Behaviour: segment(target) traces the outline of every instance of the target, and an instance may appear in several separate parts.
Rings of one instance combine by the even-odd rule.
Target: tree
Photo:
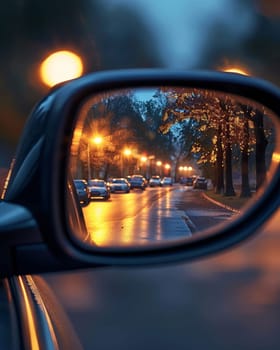
[[[235,193],[233,185],[232,168],[232,150],[233,138],[232,127],[234,123],[233,120],[235,111],[232,102],[230,98],[225,97],[225,99],[219,99],[219,105],[222,113],[222,120],[223,120],[221,129],[223,136],[224,153],[225,159],[225,187],[224,196],[235,196]]]
[[[265,184],[266,176],[266,148],[268,144],[268,142],[265,135],[264,126],[264,113],[257,109],[256,108],[255,113],[253,120],[256,139],[256,152],[255,150],[256,156],[256,189],[259,189],[261,185]]]
[[[163,131],[169,130],[175,123],[180,123],[185,120],[196,120],[197,124],[192,124],[196,127],[192,132],[196,139],[192,141],[192,153],[200,154],[197,163],[202,162],[206,163],[214,162],[216,169],[213,181],[216,193],[222,193],[227,196],[231,196],[235,195],[235,190],[233,184],[233,153],[241,165],[241,197],[248,197],[251,195],[249,177],[249,154],[252,150],[254,144],[256,151],[256,170],[257,184],[262,183],[266,172],[265,157],[266,159],[266,142],[265,135],[266,129],[263,124],[262,119],[263,115],[256,110],[253,105],[245,105],[240,102],[234,97],[209,91],[199,90],[188,91],[180,89],[176,89],[169,92],[169,103],[163,119],[161,127]],[[254,135],[249,127],[250,119],[254,124]]]
[[[240,197],[245,198],[249,197],[251,196],[251,192],[249,180],[249,158],[250,146],[249,148],[250,136],[249,123],[248,114],[250,113],[248,110],[248,105],[241,104],[240,107],[242,110],[244,114],[244,118],[239,122],[243,122],[242,135],[243,142],[241,144],[241,180],[242,178]]]

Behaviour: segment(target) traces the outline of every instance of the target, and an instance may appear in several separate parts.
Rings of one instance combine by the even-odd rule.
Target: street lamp
[[[190,174],[192,171],[193,170],[192,166],[180,166],[179,169],[180,172],[182,172],[186,173],[187,176],[190,176]]]
[[[124,172],[124,155],[127,159],[128,158],[131,156],[132,152],[130,148],[126,148],[122,151],[121,156],[121,176],[123,177],[125,175]]]
[[[41,63],[40,68],[40,75],[42,82],[48,86],[53,86],[61,82],[76,78],[82,75],[83,71],[83,64],[81,59],[78,55],[73,52],[65,50],[57,51],[51,54]]]
[[[165,173],[166,175],[170,175],[170,173],[171,165],[167,163],[164,165]]]
[[[162,174],[162,163],[159,159],[157,162],[156,160],[156,165],[158,169],[159,167],[159,174],[161,178]]]
[[[132,152],[131,153],[131,149],[127,148],[123,151],[123,154],[128,157],[129,156],[130,156]]]
[[[145,176],[147,179],[148,173],[147,169],[148,167],[148,157],[146,156],[141,156],[140,161],[140,170],[141,174]]]
[[[146,156],[142,156],[141,159],[141,163],[146,163],[148,158]]]
[[[188,176],[190,176],[190,174],[193,169],[191,166],[188,166],[188,168],[187,166]]]
[[[100,145],[102,143],[103,139],[101,136],[95,136],[92,140],[93,143],[97,145]]]
[[[88,172],[88,179],[91,179],[91,168],[90,145],[91,143],[97,145],[95,146],[100,146],[102,144],[103,140],[104,139],[100,136],[95,136],[93,137],[88,139],[87,148],[87,154]]]

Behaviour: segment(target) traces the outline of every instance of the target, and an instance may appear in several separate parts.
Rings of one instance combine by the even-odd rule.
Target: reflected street
[[[196,233],[217,225],[231,218],[234,213],[233,211],[223,208],[209,201],[204,191],[196,190],[190,187],[174,184],[173,186],[161,188],[147,188],[143,191],[139,190],[130,191],[130,193],[112,193],[109,201],[99,200],[95,200],[83,209],[89,235],[92,243],[98,246],[108,246],[141,245],[153,242],[179,239],[188,237]]]

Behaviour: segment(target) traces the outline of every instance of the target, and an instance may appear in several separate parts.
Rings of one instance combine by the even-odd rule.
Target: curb
[[[215,200],[211,198],[204,193],[203,192],[203,197],[207,200],[221,207],[231,211],[238,214],[242,212],[241,211],[237,209],[231,207]]]

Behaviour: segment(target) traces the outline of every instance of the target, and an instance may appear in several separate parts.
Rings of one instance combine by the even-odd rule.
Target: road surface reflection
[[[117,194],[111,194],[111,198],[105,201],[101,199],[93,200],[88,206],[83,207],[83,211],[87,227],[88,234],[87,243],[98,247],[127,246],[141,246],[153,243],[159,243],[171,240],[186,238],[210,228],[227,223],[235,217],[236,212],[220,206],[206,199],[203,191],[190,190],[177,184],[169,188],[150,188],[143,191],[134,191],[129,193]]]
[[[83,208],[85,218],[90,239],[93,244],[99,246],[114,246],[137,245],[142,245],[157,241],[160,242],[170,239],[186,237],[191,235],[190,230],[182,218],[183,214],[182,211],[176,209],[176,205],[174,203],[178,197],[170,188],[156,190],[137,191],[127,194],[112,194],[110,201],[102,201],[98,200],[91,202],[88,206]]]

